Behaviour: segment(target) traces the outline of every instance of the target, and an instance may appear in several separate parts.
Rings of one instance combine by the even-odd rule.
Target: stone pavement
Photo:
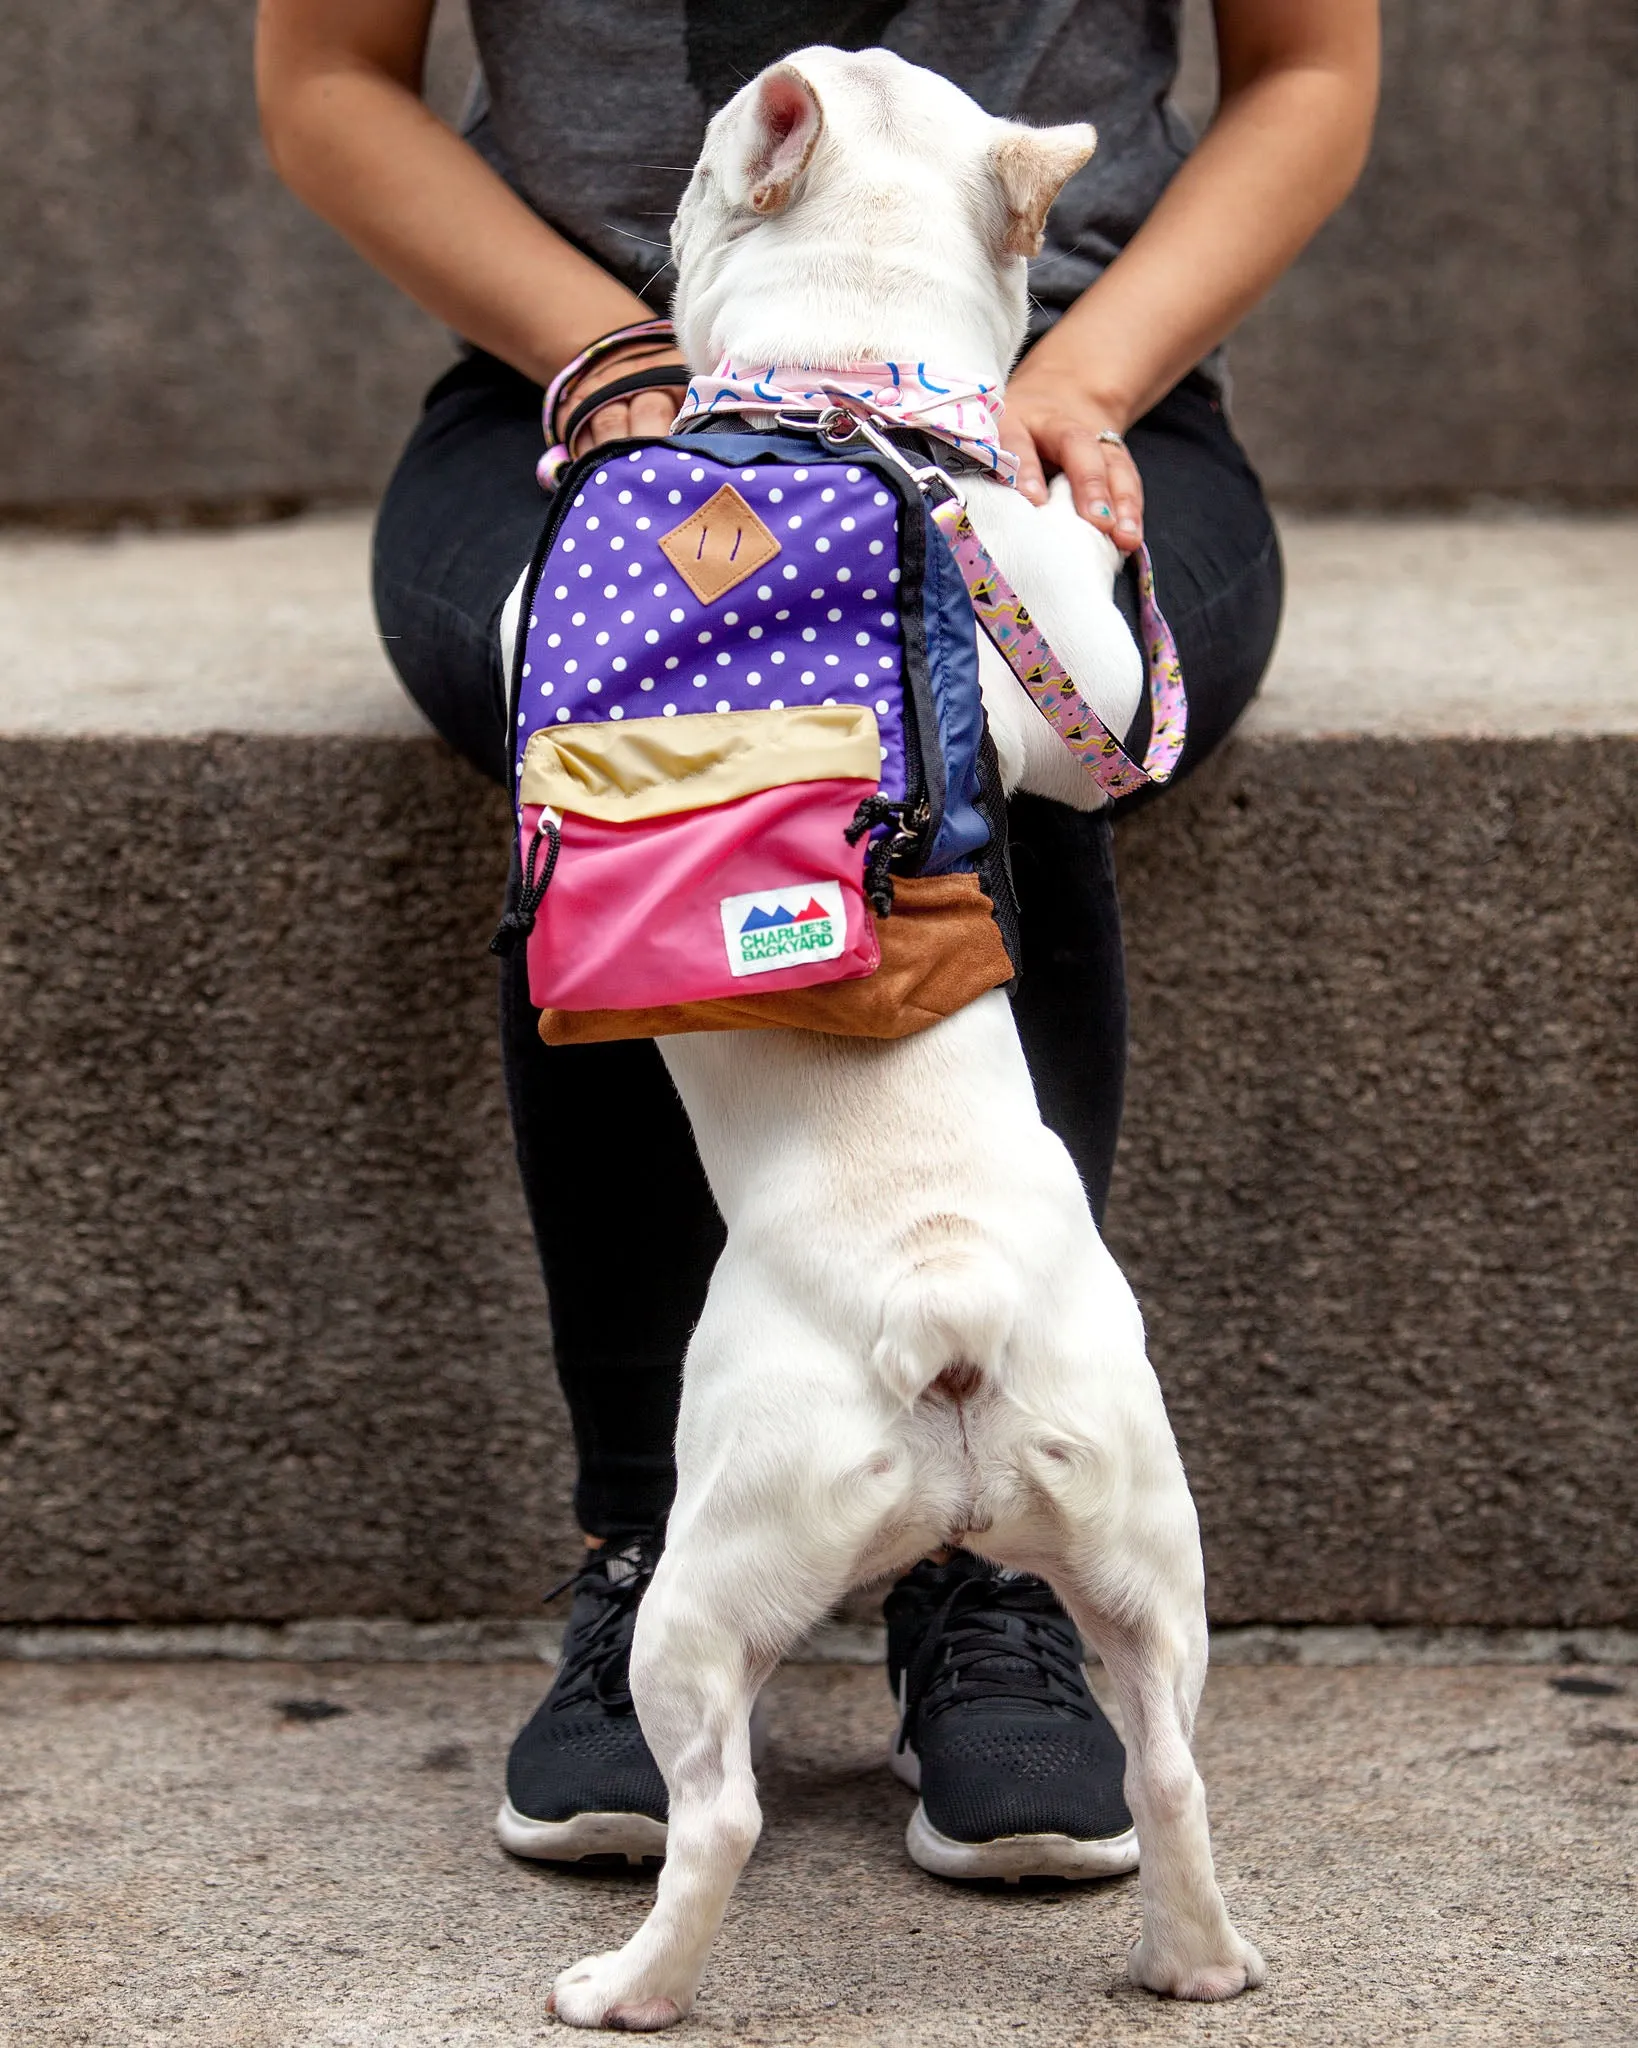
[[[736,1897],[694,2018],[677,2039],[909,2048],[1139,2043],[1155,2048],[1381,2048],[1381,2043],[1596,2048],[1633,2042],[1638,1720],[1632,1675],[1612,1668],[1220,1668],[1208,1682],[1198,1745],[1213,1804],[1219,1868],[1235,1914],[1270,1959],[1269,1986],[1229,2007],[1171,2007],[1126,1987],[1122,1960],[1138,1924],[1135,1885],[978,1891],[945,1886],[908,1866],[900,1844],[911,1798],[883,1768],[891,1711],[879,1671],[855,1666],[787,1667],[774,1679],[763,1840]],[[543,1688],[541,1665],[0,1664],[0,2041],[8,2048],[433,2048],[502,2048],[554,2038],[542,2006],[554,1970],[633,1928],[651,1889],[642,1875],[565,1875],[507,1860],[488,1833],[507,1740]]]

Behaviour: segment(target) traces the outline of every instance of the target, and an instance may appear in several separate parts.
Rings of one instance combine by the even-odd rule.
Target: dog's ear
[[[1007,253],[1032,257],[1040,251],[1047,212],[1067,179],[1091,158],[1096,144],[1096,130],[1087,123],[1036,129],[1008,122],[1004,134],[991,146],[990,163],[999,185],[1002,208],[1002,246]]]
[[[811,85],[793,66],[782,64],[769,69],[757,82],[750,114],[750,140],[744,170],[749,205],[760,216],[781,212],[789,202],[796,181],[810,161],[825,123],[821,105]]]

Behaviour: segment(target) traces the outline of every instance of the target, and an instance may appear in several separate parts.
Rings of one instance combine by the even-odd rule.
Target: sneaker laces
[[[1002,1699],[1048,1711],[1065,1711],[1083,1720],[1091,1720],[1079,1639],[1048,1588],[1039,1579],[976,1574],[960,1578],[935,1612],[905,1674],[906,1713],[899,1744],[909,1746],[921,1724],[954,1707],[982,1699]]]
[[[590,1555],[583,1566],[543,1596],[546,1602],[573,1586],[574,1604],[550,1701],[553,1712],[590,1703],[615,1716],[635,1711],[629,1687],[630,1658],[637,1608],[652,1579],[661,1549],[656,1536],[644,1535],[605,1544]],[[589,1604],[596,1611],[588,1625],[575,1626]]]

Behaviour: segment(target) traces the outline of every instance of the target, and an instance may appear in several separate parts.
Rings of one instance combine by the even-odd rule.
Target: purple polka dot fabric
[[[903,648],[898,616],[897,505],[891,493],[871,471],[839,462],[732,464],[668,444],[621,454],[583,479],[564,515],[530,602],[517,709],[517,758],[534,731],[548,724],[770,709],[805,703],[867,703],[876,714],[883,749],[882,794],[897,801],[905,795]],[[700,602],[658,544],[727,483],[732,485],[779,542],[779,554],[712,603]]]

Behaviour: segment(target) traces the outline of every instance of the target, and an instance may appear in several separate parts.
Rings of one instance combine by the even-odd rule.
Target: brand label
[[[730,972],[738,978],[836,957],[843,952],[846,940],[845,901],[840,883],[827,881],[722,898],[720,908]]]

